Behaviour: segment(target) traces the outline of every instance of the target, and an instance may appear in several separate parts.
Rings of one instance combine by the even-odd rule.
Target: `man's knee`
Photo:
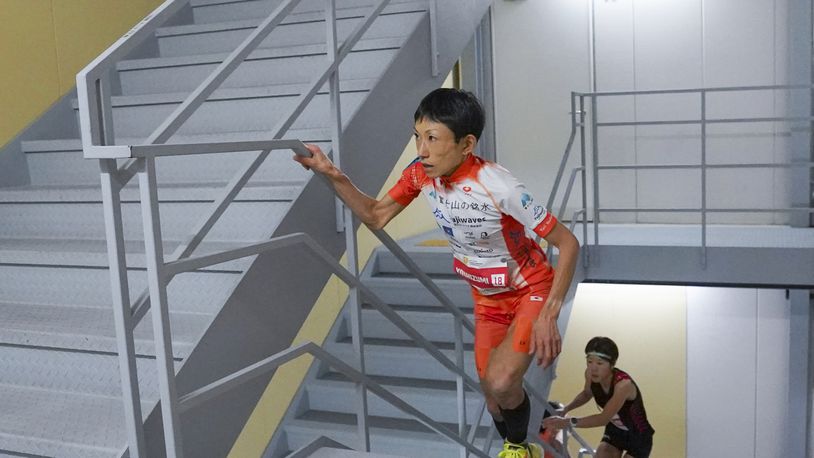
[[[509,370],[503,370],[491,366],[487,369],[484,384],[486,389],[492,397],[499,401],[514,394],[520,389],[521,385],[522,374]]]

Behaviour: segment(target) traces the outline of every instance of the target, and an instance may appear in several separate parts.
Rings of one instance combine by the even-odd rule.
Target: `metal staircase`
[[[422,412],[453,431],[457,429],[458,415],[455,376],[369,304],[363,303],[361,325],[364,335],[366,372],[374,380]],[[355,446],[358,441],[355,413],[356,405],[356,385],[324,364],[314,364],[286,418],[267,449],[265,457],[287,456],[289,452],[301,448],[321,434],[347,446]],[[453,361],[455,344],[454,319],[437,301],[387,249],[380,248],[374,254],[361,276],[362,281]],[[369,395],[369,425],[371,429],[371,451],[401,456],[458,456],[457,446],[424,426],[408,415],[373,395]],[[451,272],[451,254],[447,247],[422,247],[414,239],[399,242],[407,253],[469,319],[473,319],[471,294],[468,285]],[[346,306],[323,347],[346,362],[355,359],[351,339],[351,309]],[[467,389],[467,424],[478,422],[482,399],[479,394]],[[464,366],[470,376],[475,377],[472,334],[464,333]],[[488,414],[484,414],[478,433],[481,448],[491,425]]]
[[[98,162],[85,160],[75,116],[80,105],[68,97],[7,149],[23,153],[31,184],[0,190],[0,363],[0,454],[32,456],[120,457],[128,443],[122,394],[102,202]],[[172,362],[176,370],[178,391],[185,393],[290,345],[291,338],[330,270],[316,266],[308,286],[289,272],[300,256],[293,249],[289,253],[248,257],[178,275],[168,288],[169,319],[172,330]],[[449,20],[448,27],[439,27],[438,72],[432,73],[428,1],[392,0],[339,67],[344,148],[359,155],[346,158],[342,165],[364,189],[379,189],[409,137],[409,115],[422,95],[438,85],[467,42],[489,2],[466,3],[473,18],[454,18],[463,2],[445,2],[437,7],[439,21]],[[111,93],[106,145],[147,144],[162,122],[283,1],[277,0],[184,0],[164,3],[174,9],[168,25],[144,33],[146,20],[132,32],[149,34],[147,40],[111,70],[104,91]],[[303,0],[166,142],[170,144],[265,140],[296,103],[326,59],[324,0]],[[290,158],[290,151],[273,151],[194,253],[207,254],[305,229],[334,256],[343,250],[343,237],[335,231],[333,198]],[[250,152],[158,158],[156,166],[164,253],[171,254],[185,245],[201,217],[220,199],[221,188],[256,155]],[[269,377],[223,399],[200,407],[182,421],[187,456],[224,456]],[[137,310],[134,338],[140,407],[146,422],[147,456],[161,456],[163,449],[151,311]],[[130,303],[137,304],[149,281],[139,190],[133,182],[121,190],[123,232]],[[284,137],[328,145],[331,135],[327,84],[288,128]],[[372,0],[337,0],[337,34],[340,44],[379,2]],[[281,284],[294,288],[280,295]],[[281,324],[279,314],[290,318]]]

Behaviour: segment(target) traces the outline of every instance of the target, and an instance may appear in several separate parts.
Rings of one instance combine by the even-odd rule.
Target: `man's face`
[[[456,142],[454,134],[446,125],[425,119],[419,119],[415,125],[415,134],[417,153],[426,173],[429,178],[434,178],[451,175],[465,159],[467,155],[473,152],[475,140],[474,135],[468,135]]]

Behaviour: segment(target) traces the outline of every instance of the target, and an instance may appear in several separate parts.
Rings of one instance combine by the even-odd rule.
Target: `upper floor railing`
[[[775,85],[771,86],[746,86],[666,90],[571,93],[571,130],[548,201],[548,208],[553,208],[576,142],[579,144],[579,163],[571,169],[569,179],[559,206],[558,216],[562,217],[567,207],[576,178],[580,177],[581,201],[572,218],[572,226],[581,219],[583,245],[600,246],[599,228],[602,213],[696,213],[700,215],[701,255],[701,265],[706,266],[707,236],[709,226],[708,215],[712,213],[801,213],[807,215],[814,213],[810,200],[807,205],[778,207],[713,207],[709,205],[709,170],[732,169],[802,169],[811,170],[813,166],[810,140],[812,116],[710,117],[709,94],[728,93],[740,93],[745,96],[762,91],[775,91],[812,90],[812,85]],[[709,133],[708,125],[773,123],[805,123],[800,130],[808,132],[808,150],[802,152],[808,160],[760,162],[743,159],[733,163],[711,163],[708,158]],[[677,126],[694,125],[699,126],[700,158],[697,164],[689,161],[670,164],[609,164],[602,161],[600,128],[612,128],[642,126]],[[601,205],[600,172],[614,170],[700,170],[700,178],[696,184],[700,190],[700,199],[696,207],[610,207]],[[628,121],[600,121],[598,110],[598,101],[603,98],[639,97],[676,94],[697,95],[699,117],[667,120],[655,119]],[[590,262],[590,250],[583,250],[584,265],[588,266]],[[674,193],[675,189],[666,187],[658,191]],[[588,226],[592,226],[592,238],[589,242]],[[810,199],[810,178],[802,183],[809,188]],[[588,192],[588,183],[592,184],[592,191]],[[687,187],[691,188],[695,185],[688,182]],[[586,112],[586,99],[589,106]]]

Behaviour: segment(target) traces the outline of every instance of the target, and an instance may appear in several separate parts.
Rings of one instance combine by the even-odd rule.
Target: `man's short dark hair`
[[[485,125],[485,116],[483,108],[478,100],[472,93],[463,90],[446,88],[440,88],[431,92],[422,99],[414,115],[414,123],[423,119],[444,124],[454,133],[456,143],[467,135],[472,134],[479,139]]]
[[[614,341],[607,337],[598,336],[589,340],[585,348],[586,355],[593,353],[597,353],[603,355],[605,355],[609,358],[602,358],[607,360],[611,365],[615,365],[619,355],[619,351],[617,346]]]

